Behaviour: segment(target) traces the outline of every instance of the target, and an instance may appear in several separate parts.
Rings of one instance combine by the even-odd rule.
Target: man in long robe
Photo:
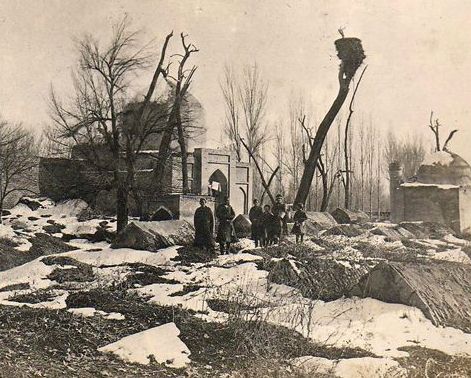
[[[214,219],[212,211],[206,204],[206,200],[202,197],[200,200],[200,206],[195,212],[194,216],[195,238],[194,245],[202,248],[206,250],[212,250],[214,247],[214,240],[213,236],[214,226]]]
[[[258,247],[263,231],[263,227],[261,223],[261,219],[263,215],[263,210],[261,206],[259,206],[257,199],[253,199],[253,206],[249,212],[249,218],[251,222],[251,237],[255,243],[255,247]]]
[[[232,222],[235,216],[235,212],[229,203],[228,197],[224,197],[224,202],[217,207],[216,212],[216,217],[218,218],[218,222],[217,241],[220,246],[220,250],[221,254],[230,253],[230,245],[232,241],[236,239]]]
[[[277,242],[281,242],[282,235],[287,234],[287,218],[286,220],[287,212],[286,206],[283,202],[283,198],[281,194],[276,195],[276,201],[272,208],[272,212],[276,219],[276,231],[275,231]]]

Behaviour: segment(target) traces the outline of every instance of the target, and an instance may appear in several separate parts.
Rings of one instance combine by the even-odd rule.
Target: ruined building
[[[391,221],[398,223],[402,221],[425,221],[443,223],[457,232],[471,233],[471,166],[457,154],[446,151],[438,151],[427,156],[418,170],[416,176],[413,180],[405,180],[400,165],[392,162],[389,167],[390,187]]]
[[[161,137],[157,135],[149,140],[145,148],[139,155],[136,166],[136,180],[140,196],[139,203],[131,195],[129,207],[130,214],[156,220],[173,219],[192,219],[194,212],[199,205],[199,199],[205,195],[209,205],[213,207],[227,195],[236,213],[247,213],[251,202],[252,184],[252,174],[250,164],[238,161],[235,152],[229,150],[201,148],[195,143],[204,143],[201,139],[189,138],[187,162],[188,172],[189,193],[183,195],[181,157],[177,151],[169,158],[165,168],[164,182],[165,194],[157,198],[152,190],[153,171],[156,161]],[[86,145],[76,145],[68,158],[41,158],[39,169],[39,187],[41,195],[57,201],[74,198],[81,198],[101,212],[113,214],[116,206],[116,191],[113,187],[111,170],[99,169],[91,163],[90,154]],[[107,165],[107,159],[112,159],[111,153],[104,147],[99,151],[95,145],[92,152],[101,160],[101,166],[113,166],[111,162]],[[191,108],[197,111],[193,121],[192,128],[199,124],[203,130],[204,116],[201,104],[191,104]],[[191,101],[198,101],[192,97]],[[124,162],[122,169],[126,169]]]

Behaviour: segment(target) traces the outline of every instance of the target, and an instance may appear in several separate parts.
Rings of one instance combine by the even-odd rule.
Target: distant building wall
[[[188,154],[188,178],[189,186],[192,196],[182,197],[182,180],[181,157],[172,154],[164,168],[163,187],[166,194],[161,198],[155,198],[153,190],[155,182],[152,168],[155,164],[156,151],[141,153],[136,163],[136,185],[145,198],[143,206],[144,213],[150,215],[157,210],[154,205],[159,201],[160,205],[173,209],[171,213],[186,217],[199,206],[199,200],[195,196],[210,196],[215,193],[210,190],[211,179],[223,185],[224,191],[215,197],[216,204],[220,202],[223,195],[228,195],[232,206],[237,214],[248,212],[252,199],[252,174],[250,164],[237,161],[236,154],[230,151],[199,148],[193,153]],[[70,159],[42,158],[40,162],[39,177],[39,187],[41,195],[46,196],[56,201],[72,198],[81,198],[105,213],[112,213],[116,205],[116,191],[113,187],[113,173],[109,171],[98,171],[85,160],[81,159]],[[130,215],[139,215],[136,204],[130,195],[129,204]],[[176,198],[169,196],[175,194]]]
[[[460,228],[463,233],[471,234],[471,186],[466,186],[461,188],[459,192],[460,212]]]
[[[455,231],[460,232],[461,228],[460,221],[460,202],[459,187],[445,189],[438,185],[422,185],[418,186],[401,186],[400,190],[403,192],[404,201],[403,205],[404,211],[403,221],[422,221],[442,223],[447,225]]]
[[[160,209],[167,209],[171,214],[173,219],[181,219],[186,220],[191,223],[193,223],[195,210],[201,206],[199,202],[201,198],[206,198],[207,206],[210,207],[214,215],[215,207],[215,202],[213,197],[207,196],[186,195],[178,194],[171,194],[162,197],[162,198],[152,201],[149,206],[150,214],[151,216]]]
[[[403,180],[402,168],[398,163],[394,162],[389,165],[390,187],[390,203],[391,221],[397,223],[401,221],[404,217],[404,204],[403,193],[399,188]]]

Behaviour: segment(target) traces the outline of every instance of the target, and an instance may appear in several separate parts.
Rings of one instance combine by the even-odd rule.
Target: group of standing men
[[[275,244],[279,244],[283,235],[288,235],[287,218],[287,208],[282,197],[279,193],[273,205],[265,204],[262,208],[259,204],[257,199],[253,199],[253,206],[250,210],[249,214],[249,218],[251,222],[251,236],[255,243],[255,247],[259,246],[264,247]],[[218,226],[216,240],[219,244],[221,254],[229,254],[231,242],[238,241],[233,224],[235,213],[232,207],[229,203],[228,197],[224,197],[223,202],[217,206],[215,215],[218,220]],[[213,250],[215,246],[215,242],[213,237],[214,223],[214,219],[212,211],[206,204],[206,200],[201,197],[199,206],[194,215],[195,237],[195,246],[209,250]],[[302,204],[297,204],[295,213],[293,218],[294,224],[291,232],[296,235],[296,242],[302,242],[304,234],[304,223],[307,218],[306,214],[303,210]]]
[[[274,205],[265,204],[262,208],[259,204],[257,199],[253,199],[253,206],[250,210],[249,214],[249,218],[252,224],[252,238],[255,243],[255,247],[259,246],[264,247],[275,244],[279,244],[283,235],[288,235],[287,218],[287,206],[283,201],[282,194],[277,194]],[[293,218],[294,224],[291,232],[296,235],[296,242],[302,242],[304,234],[304,223],[307,218],[306,214],[303,210],[303,206],[298,204]]]
[[[235,213],[232,207],[229,203],[228,197],[224,197],[223,202],[217,206],[215,215],[218,220],[218,226],[216,240],[219,244],[221,254],[228,254],[230,251],[230,244],[238,240],[232,222],[235,216]],[[212,211],[206,204],[206,200],[201,197],[200,202],[201,206],[197,209],[194,215],[195,237],[195,246],[209,250],[213,250],[215,246],[213,235],[214,225],[214,219]]]
[[[287,213],[286,206],[283,202],[281,195],[277,195],[275,204],[271,206],[267,204],[262,207],[259,204],[257,199],[253,199],[253,206],[249,212],[249,218],[252,224],[251,230],[252,238],[255,242],[255,246],[267,246],[279,243],[281,240],[283,234],[287,234],[287,226],[286,217]]]

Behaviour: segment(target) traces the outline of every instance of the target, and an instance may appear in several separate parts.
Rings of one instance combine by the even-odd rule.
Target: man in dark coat
[[[253,202],[253,206],[249,212],[249,218],[251,222],[251,237],[255,243],[255,247],[258,247],[261,236],[263,229],[261,222],[261,218],[263,214],[262,208],[258,204],[258,200],[254,198]]]
[[[213,214],[210,208],[206,205],[206,201],[203,197],[200,200],[200,206],[195,212],[194,216],[195,238],[194,245],[202,248],[206,250],[212,250],[214,247],[214,240],[213,236],[214,226],[214,219]]]
[[[292,233],[296,235],[296,243],[303,242],[303,241],[305,230],[304,222],[308,219],[306,214],[303,209],[303,205],[300,203],[296,205],[297,210],[296,211],[293,218],[294,224],[292,229]]]
[[[282,235],[287,233],[287,213],[286,206],[283,202],[281,193],[276,196],[276,201],[272,208],[272,212],[276,219],[276,228],[275,232],[278,242],[281,241]]]
[[[276,236],[275,234],[277,230],[277,224],[276,217],[272,214],[270,205],[266,204],[260,220],[261,226],[261,247],[267,247],[273,243]]]
[[[230,245],[232,241],[236,239],[232,222],[235,216],[235,212],[229,203],[228,197],[224,197],[224,202],[217,207],[216,212],[216,217],[218,218],[218,222],[217,241],[219,242],[221,254],[230,253]]]

